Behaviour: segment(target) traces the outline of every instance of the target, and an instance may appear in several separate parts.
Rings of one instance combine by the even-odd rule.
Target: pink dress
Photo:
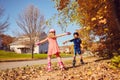
[[[56,38],[48,38],[49,45],[48,48],[48,55],[57,54],[59,54],[59,49],[58,44]]]

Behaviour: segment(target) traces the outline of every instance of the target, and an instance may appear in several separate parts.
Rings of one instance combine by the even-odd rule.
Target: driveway
[[[11,69],[12,68],[23,67],[29,65],[27,66],[36,65],[47,64],[47,59],[40,59],[42,60],[38,60],[28,61],[24,61],[10,62],[0,62],[0,70]],[[68,57],[70,58],[62,58],[63,61],[70,60],[72,60],[72,57]],[[57,59],[55,58],[51,60],[53,61],[51,62],[57,62]]]

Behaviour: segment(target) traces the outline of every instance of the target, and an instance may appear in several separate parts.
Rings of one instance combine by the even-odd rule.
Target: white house
[[[10,44],[10,50],[11,50],[17,53],[31,53],[31,51],[29,43],[30,41],[28,37],[26,36],[22,36],[17,38],[16,39],[13,43]],[[44,43],[39,46],[37,46],[35,45],[34,49],[34,53],[46,53],[48,49],[48,42],[46,42]],[[45,39],[43,38],[47,37],[46,33],[44,31],[41,35],[40,40]]]

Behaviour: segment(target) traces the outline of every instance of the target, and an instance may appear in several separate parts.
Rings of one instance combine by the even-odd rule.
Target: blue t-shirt
[[[74,43],[74,49],[80,49],[82,47],[80,45],[82,42],[80,38],[76,38],[69,41]]]

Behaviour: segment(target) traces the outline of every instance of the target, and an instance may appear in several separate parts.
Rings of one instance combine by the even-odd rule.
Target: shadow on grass
[[[96,60],[93,62],[98,62],[104,60],[110,60],[110,58],[101,58]]]
[[[80,64],[75,66],[75,67],[72,66],[72,63],[71,66],[67,67],[66,66],[66,70],[68,70],[72,68],[76,68],[82,66],[86,65],[87,64],[92,62],[85,62],[84,64]]]

